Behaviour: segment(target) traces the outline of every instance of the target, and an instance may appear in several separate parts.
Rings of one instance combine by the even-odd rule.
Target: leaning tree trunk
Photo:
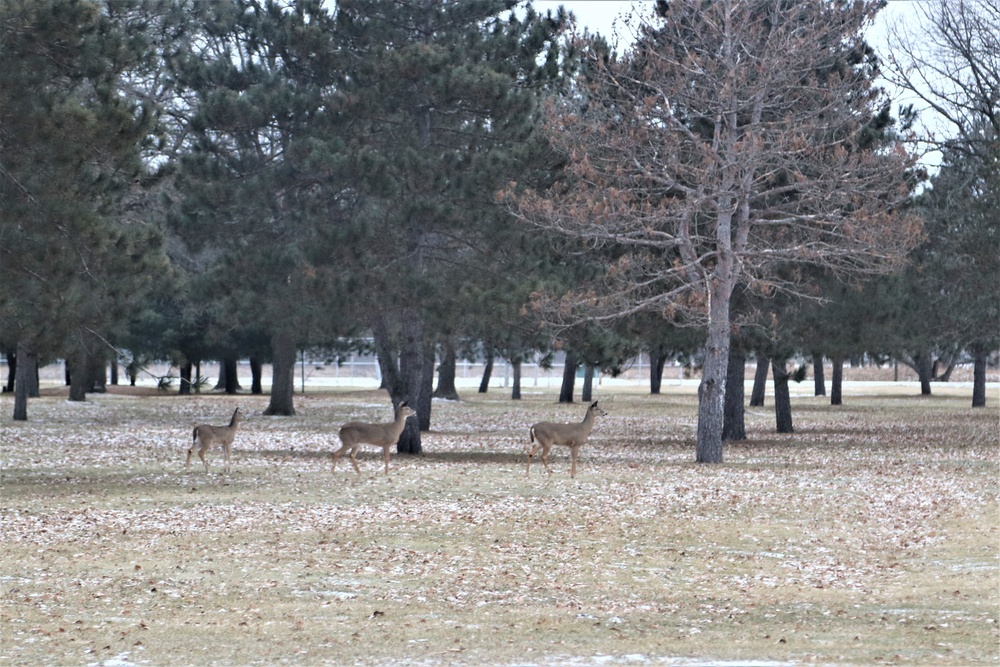
[[[16,357],[18,361],[15,369],[16,373],[14,385],[14,403],[13,420],[18,421],[27,421],[27,406],[32,378],[36,377],[35,370],[37,366],[37,358],[28,342],[18,342]]]
[[[593,380],[595,373],[595,367],[591,364],[586,364],[585,368],[584,379],[581,396],[581,400],[586,403],[590,403],[593,399],[592,397],[593,389]]]
[[[972,408],[985,407],[986,403],[986,379],[987,357],[987,346],[979,344],[974,344],[971,346],[974,362]]]
[[[746,356],[741,346],[731,344],[729,354],[725,395],[723,432],[722,437],[723,441],[740,441],[746,439],[744,402],[745,394],[744,380]]]
[[[575,356],[572,352],[566,352],[562,381],[559,398],[559,403],[572,403],[575,385],[575,380],[578,363]]]
[[[749,405],[755,407],[763,406],[765,402],[766,384],[768,372],[768,368],[770,364],[770,357],[757,350],[756,355],[757,361],[753,385]]]
[[[813,360],[814,386],[815,396],[826,396],[823,355],[819,353],[813,353]]]
[[[479,386],[478,393],[487,393],[488,391],[494,364],[494,357],[492,353],[490,353],[486,360],[485,366],[481,382]]]
[[[438,371],[438,384],[433,393],[433,397],[448,400],[456,401],[460,400],[456,386],[456,377],[457,357],[455,349],[451,339],[447,338],[441,344],[443,353],[440,365]]]
[[[657,395],[661,393],[662,380],[662,376],[666,360],[666,355],[656,352],[649,352],[650,366],[650,394]]]
[[[269,404],[262,414],[268,416],[295,416],[295,412],[293,399],[294,393],[294,376],[296,357],[296,340],[294,335],[288,332],[278,332],[273,335],[271,340],[272,352],[272,385]]]
[[[793,427],[789,388],[789,375],[787,371],[785,360],[773,359],[772,364],[772,370],[774,387],[775,403],[776,429],[778,433],[793,433]]]
[[[842,395],[843,373],[844,358],[840,355],[836,355],[831,358],[832,366],[831,391],[831,405],[842,405]]]

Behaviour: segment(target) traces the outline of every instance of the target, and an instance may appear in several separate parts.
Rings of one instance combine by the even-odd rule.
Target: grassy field
[[[554,393],[530,394],[522,402],[468,392],[461,403],[436,403],[423,457],[395,457],[385,478],[376,449],[359,454],[360,478],[345,459],[330,472],[338,425],[349,419],[389,421],[388,401],[378,392],[327,392],[298,397],[296,418],[261,418],[267,397],[101,395],[75,405],[56,395],[31,401],[28,423],[13,423],[11,398],[0,399],[2,486],[0,577],[0,665],[591,665],[834,664],[997,665],[1000,660],[1000,515],[997,508],[1000,437],[996,389],[986,409],[969,409],[968,391],[925,398],[860,386],[836,409],[823,398],[794,398],[795,434],[776,436],[770,407],[750,409],[747,441],[727,445],[724,465],[694,465],[695,396],[682,389],[656,397],[623,391],[601,398],[609,415],[599,421],[571,480],[567,450],[554,450],[550,477],[539,464],[524,476],[528,425],[537,420],[579,421],[584,405],[559,406]],[[210,453],[211,475],[195,461],[188,474],[182,466],[194,423],[225,424],[236,405],[250,413],[235,440],[233,473],[221,474],[221,453]]]

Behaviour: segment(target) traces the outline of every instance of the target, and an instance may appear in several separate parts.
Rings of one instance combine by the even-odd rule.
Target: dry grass
[[[314,394],[299,399],[296,418],[259,418],[265,398],[98,396],[76,405],[55,397],[34,400],[28,424],[10,422],[10,399],[2,399],[2,556],[0,560],[0,662],[6,665],[186,665],[320,664],[521,665],[690,664],[751,660],[766,663],[997,665],[998,657],[998,413],[995,389],[986,410],[968,409],[968,396],[848,395],[846,407],[830,408],[823,399],[795,398],[796,434],[775,437],[768,409],[754,409],[748,420],[751,440],[727,446],[725,465],[693,465],[695,398],[681,390],[658,397],[622,392],[612,398],[580,458],[577,479],[570,479],[568,451],[558,447],[551,458],[555,475],[524,474],[527,426],[538,419],[580,420],[585,406],[558,406],[553,394],[530,395],[520,403],[469,393],[464,403],[437,403],[424,458],[393,458],[390,478],[382,477],[378,449],[364,450],[360,478],[343,461],[335,475],[329,469],[337,425],[348,419],[389,420],[387,401],[376,392]],[[225,423],[236,404],[252,413],[235,440],[233,474],[221,475],[221,453],[209,453],[213,474],[182,468],[194,423]]]

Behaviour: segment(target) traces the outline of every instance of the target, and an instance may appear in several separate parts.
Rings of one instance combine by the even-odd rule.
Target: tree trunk
[[[456,377],[457,355],[453,344],[450,338],[445,338],[441,345],[443,354],[440,365],[438,369],[438,384],[436,389],[433,393],[433,397],[447,400],[460,401],[456,386]]]
[[[86,359],[87,391],[94,393],[106,393],[107,378],[106,369],[107,367],[104,358],[93,354],[87,354]]]
[[[724,411],[731,331],[729,304],[731,290],[722,278],[714,278],[709,297],[709,319],[702,371],[702,377],[698,391],[699,398],[696,455],[696,461],[700,463],[723,463],[723,443]],[[728,274],[721,265],[718,269],[724,277]],[[720,266],[724,260],[720,257]]]
[[[295,412],[293,399],[294,393],[294,377],[296,357],[296,340],[293,334],[285,332],[274,333],[271,340],[272,352],[272,385],[269,404],[262,414],[266,416],[295,416]]]
[[[662,380],[662,376],[666,360],[666,355],[653,352],[649,352],[650,366],[650,394],[657,395],[661,393]]]
[[[116,358],[111,360],[110,365],[110,384],[113,386],[117,386],[119,383],[119,366]]]
[[[28,343],[18,342],[16,356],[18,360],[14,385],[14,403],[13,420],[18,421],[27,421],[27,405],[32,378],[36,377],[35,368],[37,364],[37,357]],[[7,358],[10,359],[10,353]]]
[[[430,391],[433,385],[433,352],[429,356],[425,340],[423,317],[414,309],[405,309],[400,315],[401,319],[402,343],[400,347],[397,390],[401,390],[401,394],[393,397],[394,407],[405,399],[417,413],[417,420],[407,420],[406,426],[397,443],[397,453],[402,454],[418,455],[422,453],[421,431],[428,430],[430,425],[431,396]],[[429,368],[431,376],[425,380],[425,374]]]
[[[188,395],[191,393],[192,379],[193,363],[189,361],[179,368],[179,384],[178,395]]]
[[[235,395],[242,388],[239,381],[238,374],[238,358],[230,356],[226,356],[222,362],[222,366],[225,368],[224,379],[224,392],[228,395]]]
[[[933,376],[933,362],[931,353],[919,353],[913,357],[914,367],[918,375],[921,387],[921,395],[931,395],[931,383]]]
[[[559,398],[559,403],[572,403],[575,385],[575,381],[578,364],[575,356],[572,352],[567,352],[565,358],[563,375]]]
[[[987,346],[979,344],[974,344],[971,346],[974,362],[972,408],[985,407],[986,403],[986,380],[987,358]]]
[[[254,395],[262,395],[262,359],[258,356],[251,356],[249,361],[252,378],[252,382],[251,393]]]
[[[756,407],[763,406],[765,402],[766,384],[770,362],[770,357],[757,350],[756,357],[757,362],[750,401],[748,405]]]
[[[494,357],[492,353],[490,353],[486,360],[484,371],[481,382],[479,386],[478,393],[487,393],[494,365]]]
[[[724,418],[723,432],[722,437],[723,441],[740,441],[746,439],[745,416],[744,405],[745,391],[744,382],[746,356],[741,347],[731,344],[729,354],[725,395]]]
[[[595,367],[590,364],[586,364],[585,368],[584,379],[581,396],[582,402],[589,403],[593,400],[592,396],[593,388],[593,380],[595,373]]]
[[[521,400],[521,380],[522,362],[519,360],[511,360],[512,376],[512,391],[511,400]]]
[[[823,354],[818,353],[813,353],[813,362],[814,384],[815,396],[826,396]]]
[[[831,395],[831,405],[842,405],[842,392],[844,357],[837,355],[831,358],[832,364]]]
[[[68,400],[72,402],[85,402],[87,390],[89,388],[87,368],[88,368],[86,352],[77,352],[74,356],[72,364],[67,363],[67,367],[70,368],[70,387]]]
[[[773,359],[772,364],[772,371],[774,387],[776,424],[777,433],[793,433],[793,427],[789,388],[789,375],[787,371],[785,360]]]

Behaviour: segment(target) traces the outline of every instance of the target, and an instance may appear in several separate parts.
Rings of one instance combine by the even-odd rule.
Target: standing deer
[[[217,443],[222,446],[225,460],[224,469],[227,474],[230,470],[230,452],[240,419],[240,409],[236,408],[228,426],[197,425],[193,431],[193,446],[187,451],[186,470],[189,470],[192,456],[194,449],[194,445],[200,443],[198,455],[205,467],[206,474],[209,470],[205,455],[212,445]]]
[[[349,422],[340,427],[339,436],[343,446],[332,454],[333,462],[333,470],[335,471],[338,460],[344,451],[349,450],[350,459],[356,471],[360,476],[361,472],[356,459],[356,452],[361,444],[367,444],[382,447],[385,464],[385,475],[389,473],[390,448],[396,443],[405,427],[407,417],[417,415],[404,401],[400,405],[394,422],[386,424],[374,424],[359,422]]]
[[[526,473],[529,477],[532,458],[541,447],[541,460],[548,473],[551,474],[547,461],[548,454],[552,446],[556,444],[570,447],[572,460],[571,477],[575,478],[577,457],[580,447],[585,444],[592,430],[596,416],[606,416],[606,412],[597,406],[599,402],[595,401],[590,405],[582,422],[573,424],[567,424],[546,422],[535,423],[530,429],[531,442],[535,443],[528,453],[527,469]]]

